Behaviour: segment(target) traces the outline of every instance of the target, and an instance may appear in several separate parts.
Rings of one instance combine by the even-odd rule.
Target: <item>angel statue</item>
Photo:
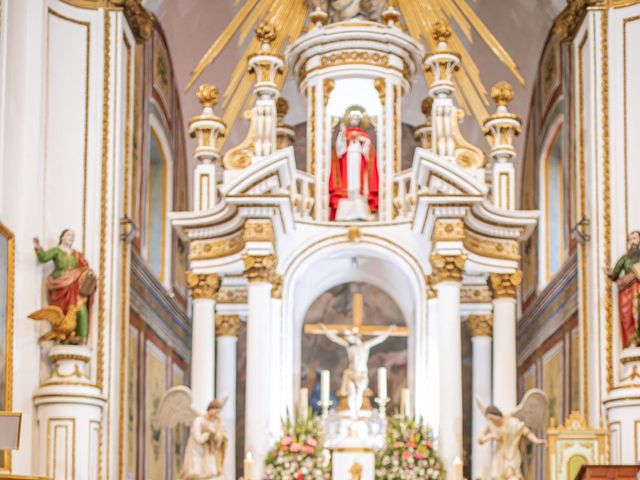
[[[224,471],[224,462],[228,439],[219,415],[227,400],[228,395],[224,395],[221,399],[215,399],[208,404],[206,413],[200,413],[193,408],[191,391],[188,387],[181,385],[169,389],[162,397],[154,422],[154,428],[173,428],[180,423],[191,427],[179,476],[179,480],[187,480],[222,479]]]
[[[514,411],[505,415],[494,405],[486,407],[477,395],[476,398],[477,405],[486,417],[488,424],[480,435],[478,441],[481,445],[493,439],[496,443],[493,454],[491,468],[491,480],[524,480],[521,470],[521,462],[520,443],[525,437],[535,445],[545,445],[546,441],[537,437],[534,432],[546,427],[548,419],[548,398],[542,390],[530,388]]]

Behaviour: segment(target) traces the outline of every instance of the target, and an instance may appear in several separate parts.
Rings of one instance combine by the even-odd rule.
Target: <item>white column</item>
[[[456,457],[463,458],[462,431],[462,371],[461,338],[460,295],[462,273],[465,257],[461,255],[454,256],[450,255],[446,256],[435,254],[431,258],[438,299],[438,307],[440,344],[445,348],[440,348],[440,417],[438,445],[439,452],[447,470],[447,480],[455,480],[455,473],[453,467],[453,462]]]
[[[282,302],[281,298],[282,290],[282,277],[278,275],[274,275],[271,279],[271,316],[269,321],[270,327],[271,349],[271,372],[282,372],[283,359],[282,354]],[[270,435],[272,439],[280,436],[281,432],[281,420],[287,414],[285,404],[283,400],[283,375],[279,374],[272,376],[271,382]]]
[[[516,345],[516,290],[522,279],[521,272],[518,271],[512,274],[490,274],[490,284],[493,294],[493,386],[493,404],[504,412],[513,411],[517,403],[517,368]]]
[[[235,465],[236,445],[236,389],[237,337],[241,322],[237,315],[216,315],[216,329],[217,355],[216,364],[217,368],[216,377],[216,390],[219,396],[229,395],[220,415],[228,437],[228,441],[224,466],[224,478],[228,480],[236,479]]]
[[[270,362],[271,348],[270,325],[271,301],[271,284],[269,280],[275,261],[275,256],[252,256],[246,255],[244,259],[246,267],[246,274],[249,280],[248,297],[246,372],[245,435],[245,453],[251,452],[255,461],[251,480],[259,480],[263,477],[264,463],[269,447],[271,379],[278,372],[272,372]]]
[[[188,283],[192,293],[193,303],[191,378],[191,386],[193,398],[193,406],[200,411],[205,411],[208,403],[214,399],[215,393],[214,385],[215,377],[215,304],[214,297],[219,285],[219,277],[215,274],[198,274],[188,273]]]
[[[440,397],[440,339],[438,331],[438,298],[435,290],[430,285],[428,288],[427,313],[428,331],[427,372],[429,388],[427,399],[427,422],[432,428],[435,439],[439,437],[439,419]]]
[[[475,400],[476,394],[485,405],[490,405],[492,401],[491,345],[492,325],[492,315],[471,315],[467,322],[472,338],[472,452],[471,457],[472,479],[488,478],[491,460],[491,443],[480,445],[477,440],[486,423],[484,415],[476,404]]]

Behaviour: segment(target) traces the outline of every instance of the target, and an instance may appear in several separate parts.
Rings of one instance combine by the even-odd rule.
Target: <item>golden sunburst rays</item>
[[[301,35],[309,13],[306,0],[234,0],[235,4],[241,4],[240,8],[229,24],[207,51],[194,69],[185,90],[190,89],[208,66],[215,61],[237,33],[238,47],[242,46],[251,32],[258,23],[264,21],[274,24],[277,29],[277,37],[272,46],[275,51],[282,52],[285,46],[295,40]],[[455,25],[458,31],[469,42],[473,41],[472,35],[474,31],[493,53],[509,70],[519,83],[524,84],[524,80],[515,62],[470,6],[467,0],[393,0],[400,11],[409,34],[430,50],[435,49],[436,45],[430,34],[436,21],[444,19]],[[479,68],[458,36],[454,33],[449,42],[450,48],[461,55],[462,67],[456,74],[455,79],[457,85],[456,98],[460,107],[475,117],[480,124],[486,119],[489,104],[487,91],[481,79]],[[247,70],[247,56],[259,48],[259,42],[253,37],[246,46],[242,59],[233,70],[229,84],[224,92],[222,106],[226,125],[231,129],[241,111],[251,107],[255,100],[252,94],[253,79]],[[286,71],[278,79],[280,89],[284,82]],[[425,71],[425,80],[430,83],[429,74]]]

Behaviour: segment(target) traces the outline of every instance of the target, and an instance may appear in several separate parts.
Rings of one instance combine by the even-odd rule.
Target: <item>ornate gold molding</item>
[[[426,293],[427,299],[432,299],[437,298],[437,290],[434,288],[435,282],[433,278],[433,275],[426,275],[425,278]]]
[[[580,26],[589,7],[603,7],[608,5],[608,0],[568,0],[568,3],[564,10],[558,15],[554,21],[553,32],[560,40],[568,40],[573,36]]]
[[[137,40],[142,41],[148,40],[153,35],[153,20],[152,16],[142,5],[142,0],[62,0],[63,2],[76,7],[88,9],[94,9],[103,8],[109,10],[117,9],[122,10]]]
[[[493,298],[516,298],[517,290],[522,281],[522,272],[518,270],[512,273],[503,274],[495,273],[490,274],[489,279],[489,285],[493,295]]]
[[[242,238],[243,238],[244,242],[275,242],[275,234],[271,220],[267,219],[249,219],[245,221]]]
[[[436,220],[432,235],[432,239],[434,242],[441,241],[459,241],[463,240],[465,236],[464,223],[461,219],[446,219],[442,218]]]
[[[462,286],[461,291],[461,303],[490,303],[492,299],[491,291],[488,286]]]
[[[242,251],[245,245],[242,230],[229,238],[201,241],[192,241],[190,245],[190,260],[205,260],[219,258],[234,254]]]
[[[432,278],[434,283],[438,283],[448,281],[460,282],[462,279],[462,273],[464,268],[464,264],[466,260],[466,255],[462,254],[454,255],[443,255],[433,253],[430,258],[430,262],[432,267]]]
[[[244,254],[243,256],[243,260],[245,267],[245,275],[249,282],[269,282],[277,264],[277,257],[274,255],[261,255],[263,256]]]
[[[247,291],[245,288],[241,288],[221,287],[218,292],[216,299],[217,303],[226,304],[247,304],[248,298]]]
[[[383,107],[385,105],[386,93],[386,79],[381,77],[382,78],[376,78],[374,81],[374,87],[376,90],[379,96],[380,101]]]
[[[362,234],[362,233],[359,227],[355,226],[350,226],[347,232],[347,237],[350,242],[356,242],[360,241]]]
[[[271,293],[272,298],[279,299],[283,298],[282,297],[282,281],[283,279],[281,275],[274,274],[271,278],[271,282],[272,286]]]
[[[520,260],[519,249],[518,241],[508,239],[499,241],[491,238],[480,235],[466,229],[463,243],[466,249],[472,252],[485,257],[512,260]]]
[[[215,318],[216,336],[219,337],[229,336],[230,337],[237,337],[241,325],[241,321],[239,315],[216,315]]]
[[[467,325],[472,337],[483,336],[492,337],[493,321],[493,314],[485,314],[483,315],[470,315],[467,320]]]
[[[329,67],[341,65],[358,64],[366,64],[378,66],[387,66],[389,62],[389,58],[388,55],[376,53],[372,53],[361,51],[344,51],[346,52],[323,55],[320,61],[322,67]]]
[[[193,299],[214,299],[220,285],[220,279],[218,274],[196,274],[192,272],[187,272],[187,284],[190,290]]]

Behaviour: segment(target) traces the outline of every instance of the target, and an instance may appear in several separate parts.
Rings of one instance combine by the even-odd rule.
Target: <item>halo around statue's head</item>
[[[344,125],[348,127],[350,126],[350,119],[352,115],[359,115],[360,119],[359,127],[363,129],[368,128],[370,121],[365,108],[360,105],[350,105],[345,111],[343,118]]]

